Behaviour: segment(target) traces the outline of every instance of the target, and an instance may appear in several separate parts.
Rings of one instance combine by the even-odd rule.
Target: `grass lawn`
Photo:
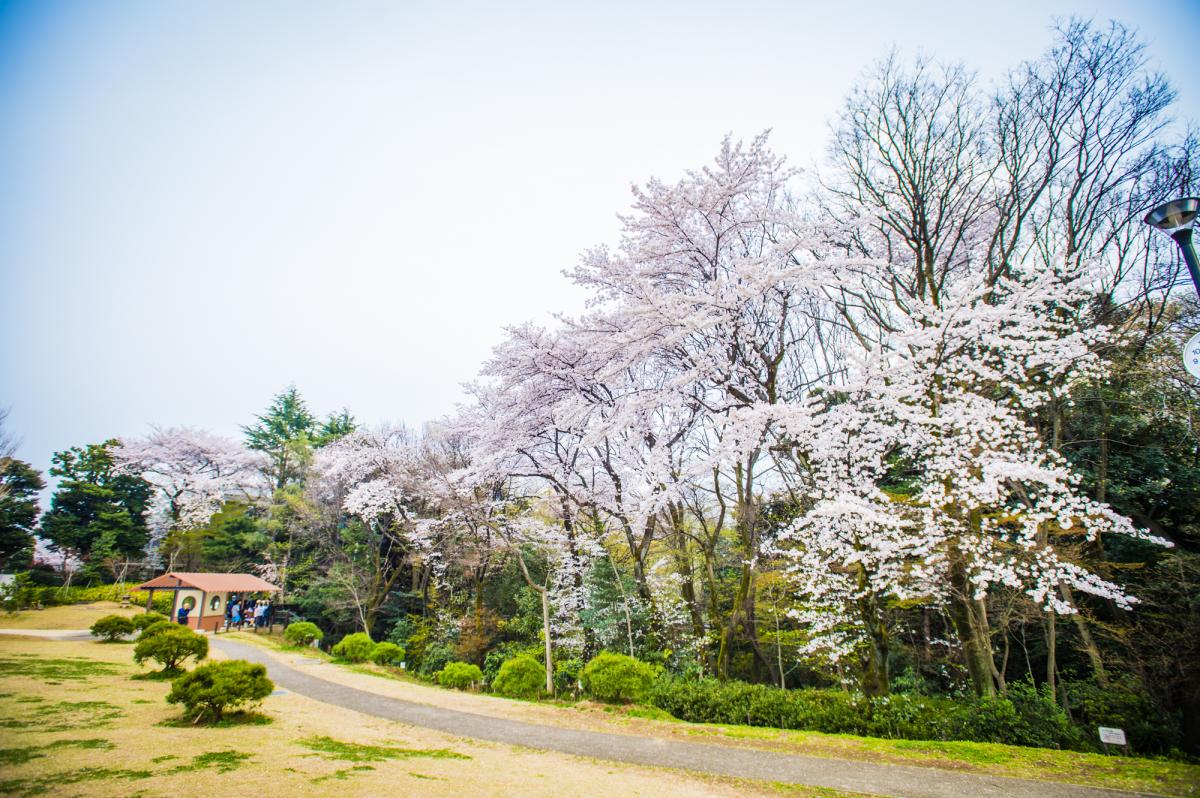
[[[256,717],[214,728],[179,724],[180,708],[164,703],[169,683],[130,679],[141,670],[131,663],[130,648],[88,641],[59,641],[0,635],[0,795],[120,796],[124,797],[236,795],[323,797],[335,791],[339,798],[370,798],[381,795],[478,796],[507,794],[561,798],[614,794],[634,796],[757,795],[845,798],[847,793],[689,774],[669,770],[630,766],[465,739],[366,716],[286,692],[268,697]]]
[[[0,628],[21,629],[77,630],[89,628],[96,620],[106,615],[115,614],[131,617],[144,611],[144,607],[134,606],[122,607],[118,602],[98,602],[51,607],[41,610],[27,610],[14,613],[0,612]]]

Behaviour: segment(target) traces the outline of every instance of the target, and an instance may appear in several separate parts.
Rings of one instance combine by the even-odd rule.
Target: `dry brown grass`
[[[118,602],[97,602],[50,607],[42,610],[27,610],[14,613],[0,612],[0,628],[17,629],[76,630],[88,629],[95,621],[104,616],[114,614],[129,616],[144,612],[144,608],[136,606],[122,607]]]

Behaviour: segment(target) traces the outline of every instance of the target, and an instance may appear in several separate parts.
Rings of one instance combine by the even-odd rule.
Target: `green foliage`
[[[349,662],[364,662],[370,659],[375,647],[374,643],[368,634],[360,632],[348,635],[333,647],[331,652],[334,656]]]
[[[176,672],[188,658],[204,659],[208,652],[208,642],[207,638],[184,627],[175,625],[147,636],[146,631],[154,630],[158,624],[153,624],[144,630],[134,649],[134,659],[139,665],[148,659],[153,659],[162,665],[162,673]]]
[[[34,540],[33,533],[39,511],[37,496],[46,485],[40,473],[26,462],[12,458],[0,457],[0,572],[7,572],[28,567],[32,559]]]
[[[1081,726],[1085,735],[1096,738],[1098,726],[1116,727],[1125,730],[1131,750],[1138,753],[1167,753],[1181,745],[1179,709],[1175,708],[1165,714],[1140,685],[1129,676],[1103,686],[1092,680],[1071,681],[1065,686],[1072,715]]]
[[[55,454],[49,474],[61,478],[51,501],[51,508],[41,519],[41,536],[59,547],[84,559],[89,574],[98,574],[107,562],[139,555],[150,538],[144,515],[153,490],[150,484],[139,477],[118,473],[112,452],[120,443],[113,439],[100,444],[72,448]]]
[[[39,591],[32,583],[30,574],[26,572],[21,572],[14,575],[13,579],[8,583],[0,586],[0,604],[6,612],[14,613],[34,605],[36,596]]]
[[[461,662],[451,662],[439,671],[436,678],[439,684],[445,687],[450,687],[458,689],[466,689],[483,681],[483,675],[481,669],[474,664]]]
[[[519,656],[504,662],[492,684],[493,691],[506,696],[526,698],[535,698],[544,691],[546,678],[546,669],[541,663],[529,656]]]
[[[105,601],[120,601],[123,596],[130,596],[130,601],[135,605],[145,606],[148,593],[140,591],[130,591],[127,584],[101,584],[103,585],[63,587],[59,586],[29,586],[23,607],[40,606],[45,607]],[[159,591],[154,594],[152,607],[156,611],[165,614],[171,610],[172,595]]]
[[[318,423],[295,387],[290,385],[286,390],[275,396],[271,405],[263,415],[256,416],[257,423],[243,428],[248,448],[266,453],[271,463],[268,472],[276,489],[302,481],[305,469],[311,457],[311,445]]]
[[[454,661],[454,653],[450,647],[442,644],[431,644],[426,646],[421,661],[418,671],[421,676],[432,677],[438,673],[448,664]]]
[[[288,643],[295,646],[308,646],[315,642],[323,639],[324,633],[316,624],[306,621],[300,621],[289,624],[284,631],[284,636]]]
[[[152,611],[134,615],[131,619],[134,629],[143,630],[152,625],[159,622],[166,622],[169,620],[165,615]]]
[[[183,628],[164,618],[156,619],[142,627],[138,639],[139,641],[176,628]]]
[[[232,660],[205,664],[174,680],[166,701],[173,704],[180,703],[184,705],[186,716],[196,720],[220,721],[227,711],[259,702],[273,692],[274,686],[268,677],[265,666],[240,660]]]
[[[371,654],[371,661],[380,665],[388,665],[397,666],[404,661],[405,652],[403,648],[391,642],[384,641],[376,644]]]
[[[556,692],[560,694],[578,694],[580,690],[580,682],[585,664],[581,659],[572,658],[556,662],[553,676]]]
[[[610,652],[602,652],[586,664],[582,674],[582,680],[585,691],[593,697],[608,701],[635,701],[641,699],[654,682],[655,672],[651,666],[626,655]]]
[[[798,689],[789,691],[765,685],[733,681],[686,680],[664,675],[655,681],[647,697],[650,703],[678,718],[692,722],[736,724],[910,740],[963,740],[1056,748],[1086,748],[1085,742],[1060,709],[1030,685],[1019,683],[1009,686],[1007,697],[956,700],[948,698],[901,694],[872,698],[837,690]]]
[[[135,628],[133,621],[128,617],[114,614],[103,617],[94,622],[90,628],[90,633],[95,637],[101,637],[110,642],[114,642],[132,633]]]

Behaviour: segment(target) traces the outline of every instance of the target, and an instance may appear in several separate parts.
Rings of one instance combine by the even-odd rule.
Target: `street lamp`
[[[1193,227],[1200,212],[1200,198],[1188,197],[1167,202],[1151,210],[1144,218],[1144,222],[1169,234],[1177,243],[1183,255],[1196,291],[1200,296],[1200,263],[1193,242]]]

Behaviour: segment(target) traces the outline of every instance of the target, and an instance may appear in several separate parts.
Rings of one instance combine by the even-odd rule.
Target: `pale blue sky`
[[[417,424],[449,412],[506,324],[579,308],[580,297],[560,274],[588,246],[613,240],[633,182],[655,175],[671,178],[710,159],[725,132],[745,137],[773,127],[773,146],[801,165],[821,157],[829,121],[857,73],[893,45],[976,66],[985,84],[1046,46],[1053,16],[1113,17],[1140,30],[1156,63],[1176,77],[1179,119],[1200,119],[1195,63],[1200,4],[1163,2],[622,3],[118,2],[0,2],[0,406],[12,406],[11,429],[24,439],[19,454],[43,469],[56,449],[144,431],[149,423],[196,425],[232,436],[286,384],[295,383],[320,414],[345,406],[363,421],[402,420]]]

